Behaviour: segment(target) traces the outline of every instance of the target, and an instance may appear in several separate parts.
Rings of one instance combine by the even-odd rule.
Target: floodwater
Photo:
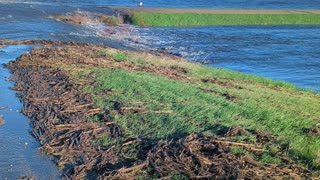
[[[154,46],[193,61],[204,63],[209,66],[233,70],[249,74],[257,75],[294,84],[301,88],[310,90],[320,92],[320,26],[285,26],[247,27],[221,27],[199,28],[180,29],[174,28],[159,28],[155,29],[145,28],[140,31],[144,36],[144,42],[147,47]]]
[[[305,1],[297,0],[250,0],[252,1],[244,0],[225,0],[223,1],[205,0],[154,0],[150,1],[136,0],[124,0],[120,1],[108,0],[28,0],[30,1],[22,0],[2,0],[2,2],[11,3],[39,4],[63,6],[68,5],[68,6],[81,7],[81,8],[91,6],[106,6],[129,7],[137,7],[140,1],[143,1],[144,7],[161,8],[194,8],[227,9],[320,9],[320,0],[303,0]]]
[[[59,172],[55,164],[50,160],[48,156],[41,155],[38,149],[40,144],[30,135],[31,128],[29,126],[29,120],[24,116],[20,112],[22,105],[15,95],[15,91],[9,90],[14,85],[7,81],[10,76],[10,72],[2,65],[0,67],[0,108],[7,108],[0,111],[0,115],[3,115],[6,124],[0,127],[0,179],[17,179],[23,176],[36,177],[39,179],[60,179]],[[10,46],[0,50],[0,64],[4,64],[5,64],[21,55],[30,51],[33,48],[29,46]]]
[[[65,23],[55,21],[52,16],[72,12],[96,14],[113,14],[114,12],[105,6],[126,6],[135,7],[140,2],[136,0],[113,1],[109,0],[34,0],[30,1],[16,0],[0,0],[0,39],[16,40],[33,39],[40,39],[64,41],[73,41],[105,45],[111,47],[141,51],[160,50],[183,57],[189,60],[203,63],[209,66],[228,69],[284,81],[292,83],[302,88],[320,92],[320,26],[270,26],[258,27],[254,26],[232,27],[170,28],[140,28],[128,25],[120,27],[107,27],[100,24],[89,24],[85,27],[78,27]],[[41,155],[38,149],[39,145],[29,134],[30,129],[29,120],[19,113],[22,105],[15,96],[15,92],[9,89],[14,85],[6,80],[11,73],[1,65],[0,70],[0,107],[8,106],[6,110],[0,111],[0,115],[4,115],[6,125],[0,127],[0,179],[16,179],[20,176],[34,176],[40,179],[60,179],[59,173],[57,168],[48,157]],[[164,1],[156,0],[154,1],[144,1],[145,7],[195,8],[234,9],[320,9],[320,0],[293,1],[281,0],[254,0],[250,1],[244,0],[228,0],[224,1],[202,0],[170,0]],[[0,50],[0,64],[5,64],[33,48],[29,46],[10,46]]]

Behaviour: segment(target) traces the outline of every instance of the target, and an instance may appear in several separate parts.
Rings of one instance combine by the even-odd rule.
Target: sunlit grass
[[[132,20],[134,25],[152,27],[181,27],[204,26],[234,26],[257,25],[316,25],[320,24],[320,14],[208,14],[186,13],[145,13],[139,12],[132,15]]]
[[[110,111],[111,119],[121,126],[128,137],[136,137],[157,140],[186,136],[193,133],[217,132],[217,126],[231,127],[240,126],[250,131],[262,131],[272,135],[278,139],[281,144],[288,144],[286,153],[293,157],[303,160],[305,164],[315,167],[320,167],[320,140],[318,136],[308,134],[309,129],[320,128],[320,96],[310,92],[303,91],[290,84],[225,70],[215,69],[179,60],[163,59],[153,56],[141,56],[133,54],[114,52],[101,53],[113,59],[116,64],[128,64],[132,67],[152,67],[156,66],[167,70],[171,68],[180,68],[185,70],[185,80],[180,80],[164,77],[152,72],[132,71],[127,69],[115,68],[111,69],[103,68],[87,69],[83,72],[74,75],[79,79],[85,79],[90,75],[97,82],[96,86],[86,87],[86,91],[92,94],[97,105]],[[262,157],[261,162],[279,163],[278,159],[271,155],[279,151],[278,144],[269,149],[269,154]],[[206,82],[213,78],[215,82]],[[128,110],[119,113],[119,109]],[[256,140],[249,137],[250,142]],[[108,92],[107,96],[100,95]]]

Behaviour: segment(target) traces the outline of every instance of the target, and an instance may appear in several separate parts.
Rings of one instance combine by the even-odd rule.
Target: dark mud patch
[[[231,83],[230,84],[230,80],[226,81],[223,81],[217,78],[214,78],[210,79],[202,79],[200,80],[204,83],[210,83],[219,85],[227,88],[231,88],[239,90],[243,89],[242,87],[235,85]]]
[[[209,89],[200,87],[199,89],[204,92],[208,93],[212,93],[220,96],[225,98],[227,100],[231,102],[238,103],[242,101],[237,97],[230,94],[226,92],[222,92],[224,93],[211,89]]]
[[[306,129],[305,128],[304,133],[310,136],[319,136],[320,138],[320,127],[314,127],[316,128],[312,128]]]
[[[55,157],[64,177],[74,179],[112,179],[165,178],[218,179],[255,179],[304,178],[310,176],[309,172],[291,163],[278,165],[261,163],[248,154],[254,154],[258,156],[265,152],[264,147],[264,142],[259,143],[233,142],[230,137],[250,135],[256,136],[238,127],[227,130],[224,136],[205,136],[201,134],[192,134],[185,137],[161,141],[142,138],[134,138],[126,136],[122,127],[114,122],[109,109],[103,109],[94,104],[92,93],[84,92],[84,87],[97,85],[93,80],[84,80],[79,82],[72,78],[72,72],[80,72],[84,69],[77,69],[78,65],[88,69],[98,68],[121,69],[149,72],[174,79],[186,80],[185,76],[187,70],[178,68],[162,67],[153,65],[142,67],[138,67],[126,62],[117,62],[107,57],[97,57],[95,53],[104,49],[99,46],[94,46],[57,43],[46,41],[24,41],[24,43],[32,43],[58,45],[64,47],[60,49],[52,48],[37,49],[20,57],[16,62],[9,63],[7,67],[14,73],[12,79],[20,90],[18,94],[24,105],[22,112],[32,120],[31,124],[33,128],[32,134],[40,141],[42,151]],[[138,111],[142,109],[127,109],[119,102],[114,102],[115,106],[114,110],[120,114],[129,111]],[[238,156],[231,151],[235,148],[242,149],[248,153]],[[117,142],[102,145],[99,141],[104,138],[108,138],[110,142]],[[66,70],[62,66],[74,67],[74,69]],[[92,119],[98,116],[100,121],[96,122]],[[103,96],[108,96],[111,92],[106,92]],[[11,43],[2,41],[1,43]]]
[[[224,136],[227,137],[242,136],[249,135],[249,132],[240,127],[236,127],[229,129]]]

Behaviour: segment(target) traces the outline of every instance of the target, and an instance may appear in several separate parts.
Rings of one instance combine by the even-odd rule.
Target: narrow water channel
[[[0,111],[0,115],[3,115],[5,121],[5,125],[0,127],[0,179],[18,179],[24,176],[30,177],[34,177],[45,180],[50,179],[60,179],[58,170],[56,166],[50,158],[40,153],[39,148],[39,144],[29,133],[31,129],[28,119],[20,113],[22,105],[16,95],[16,93],[10,89],[15,85],[7,80],[11,74],[3,65],[25,53],[31,51],[33,47],[27,46],[9,46],[0,50],[0,108],[6,108]]]

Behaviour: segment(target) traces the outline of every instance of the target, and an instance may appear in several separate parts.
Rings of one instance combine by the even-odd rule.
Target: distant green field
[[[138,12],[132,14],[132,22],[134,25],[148,27],[183,27],[206,26],[235,26],[258,25],[320,25],[320,14],[208,14],[186,13],[150,13]]]

